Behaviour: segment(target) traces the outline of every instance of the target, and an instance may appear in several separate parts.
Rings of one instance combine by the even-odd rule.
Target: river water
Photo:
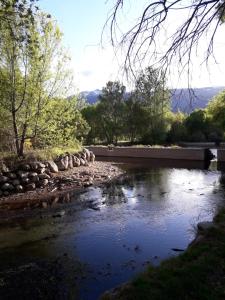
[[[223,174],[215,170],[207,170],[176,168],[156,168],[121,164],[121,167],[126,169],[126,175],[111,183],[96,187],[90,187],[83,194],[71,193],[65,197],[69,203],[65,206],[57,208],[62,214],[57,216],[49,214],[45,215],[41,213],[35,218],[17,220],[16,224],[0,229],[0,254],[1,266],[0,271],[4,271],[10,268],[38,261],[53,261],[59,258],[63,259],[64,270],[70,295],[67,299],[76,299],[93,300],[98,298],[101,293],[131,279],[146,268],[149,264],[158,265],[161,260],[180,254],[173,249],[185,249],[195,236],[197,223],[204,220],[211,220],[221,206],[225,205],[225,191]]]

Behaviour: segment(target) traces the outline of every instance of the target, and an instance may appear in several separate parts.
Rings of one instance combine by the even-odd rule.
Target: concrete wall
[[[107,147],[94,146],[92,147],[86,147],[90,150],[93,151],[96,156],[113,157],[130,157],[143,158],[166,159],[189,160],[203,161],[205,158],[205,153],[204,149],[198,148],[161,148],[139,147],[115,147],[110,149]]]
[[[211,148],[219,148],[217,147],[216,147],[214,142],[183,142],[179,143],[179,146],[184,147],[191,147],[195,148],[196,147]],[[225,143],[223,142],[224,143],[220,143],[220,147],[225,148]]]
[[[217,158],[218,162],[225,162],[225,149],[218,149],[217,152]]]

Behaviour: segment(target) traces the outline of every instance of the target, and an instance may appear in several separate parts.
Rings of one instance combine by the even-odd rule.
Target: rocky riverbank
[[[72,190],[80,190],[93,185],[97,185],[109,181],[123,173],[121,169],[109,162],[101,162],[92,160],[92,162],[86,160],[86,161],[82,166],[68,167],[69,163],[69,158],[63,158],[60,163],[62,166],[54,173],[50,171],[50,162],[43,163],[41,162],[37,162],[23,165],[23,169],[27,168],[28,170],[19,170],[12,172],[7,171],[0,176],[1,180],[7,180],[7,182],[1,183],[1,187],[7,185],[11,186],[12,190],[6,190],[7,192],[0,197],[0,211],[22,209],[24,210],[34,208],[47,208],[53,205],[52,201],[48,199],[54,199],[54,206],[57,202],[57,196],[58,196]],[[15,186],[13,183],[17,186],[23,181],[23,185],[21,188],[21,192],[15,194]],[[32,168],[35,167],[35,172]],[[64,171],[62,169],[66,167]],[[52,162],[51,163],[54,166]]]

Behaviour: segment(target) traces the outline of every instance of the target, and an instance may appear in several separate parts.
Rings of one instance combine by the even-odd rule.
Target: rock
[[[90,161],[93,162],[95,161],[95,155],[91,150],[90,152]]]
[[[2,190],[1,189],[0,192],[0,198],[3,194]]]
[[[20,166],[21,170],[26,171],[27,171],[31,170],[31,166],[28,164],[23,164]]]
[[[53,218],[62,217],[65,215],[65,211],[64,210],[59,212],[58,212],[52,216]]]
[[[11,194],[7,191],[4,191],[3,194],[5,196],[9,196]]]
[[[20,185],[20,180],[16,179],[15,178],[12,182],[13,185],[15,186]]]
[[[50,172],[54,173],[58,173],[59,170],[58,167],[54,161],[47,161],[47,165],[50,171]]]
[[[47,208],[48,206],[47,202],[42,202],[42,206],[43,208]]]
[[[69,160],[67,155],[66,157],[60,158],[56,161],[55,162],[57,165],[59,170],[62,171],[67,170],[68,168],[68,162]]]
[[[36,176],[30,177],[30,181],[31,183],[35,183],[39,182],[39,177],[37,174]]]
[[[80,164],[81,166],[85,166],[85,160],[82,158],[78,159],[80,160]]]
[[[38,176],[40,180],[48,179],[52,178],[47,174],[39,174]]]
[[[17,185],[15,188],[16,191],[19,192],[23,192],[23,190],[24,190],[22,185]]]
[[[73,159],[72,155],[68,155],[68,168],[72,169],[73,167]]]
[[[28,176],[31,178],[34,177],[38,176],[38,173],[36,172],[30,172]]]
[[[27,184],[31,181],[30,180],[27,176],[27,178],[22,178],[21,181],[23,184]]]
[[[38,168],[37,171],[39,174],[44,174],[46,172],[46,168],[45,167],[43,168]]]
[[[17,177],[18,176],[14,173],[11,173],[11,172],[7,174],[7,177],[11,179],[16,179]]]
[[[202,231],[206,231],[210,229],[215,228],[215,224],[213,222],[205,221],[206,222],[201,222],[197,224],[198,230]]]
[[[48,179],[42,179],[44,180],[40,180],[40,185],[44,187],[47,186],[49,182]]]
[[[0,170],[4,173],[5,173],[9,172],[9,168],[3,163],[1,163],[0,168]]]
[[[39,167],[39,166],[38,162],[34,162],[30,163],[30,166],[32,171],[36,171]]]
[[[2,187],[1,186],[1,190],[6,191],[13,191],[14,190],[14,186],[12,184],[8,183],[4,183]]]
[[[90,161],[90,151],[88,149],[84,148],[83,151],[86,155],[87,162],[88,161]]]
[[[74,153],[74,156],[78,158],[82,157],[81,156],[81,154],[79,153]]]
[[[0,184],[3,183],[7,182],[9,179],[8,177],[4,176],[0,176]]]
[[[36,187],[35,183],[29,183],[28,185],[27,183],[26,190],[28,191],[32,191],[36,189]]]
[[[38,168],[45,168],[46,167],[44,163],[40,162],[35,163],[37,164]]]
[[[30,175],[28,174],[30,173],[26,172],[19,170],[17,173],[18,175],[21,179],[26,178]]]
[[[73,162],[73,166],[75,167],[79,167],[80,165],[80,159],[74,155],[72,156]]]

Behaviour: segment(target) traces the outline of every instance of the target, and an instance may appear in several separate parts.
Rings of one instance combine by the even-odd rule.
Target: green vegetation
[[[105,300],[113,299],[122,300],[148,300],[191,299],[214,300],[225,299],[225,250],[225,209],[216,216],[215,221],[216,227],[207,231],[201,241],[193,245],[183,254],[177,257],[165,261],[158,267],[149,267],[146,272],[140,275],[130,283],[120,288],[115,296],[106,295],[101,298]]]
[[[62,35],[55,21],[53,21],[49,15],[36,9],[32,9],[35,1],[2,1],[0,5],[0,17],[1,19],[0,30],[1,37],[0,46],[0,136],[1,140],[0,151],[14,151],[19,156],[23,156],[25,148],[37,148],[54,147],[59,145],[72,147],[87,133],[88,127],[78,109],[76,98],[67,98],[69,93],[73,87],[72,83],[73,79],[68,66],[70,59],[61,44],[62,39]]]
[[[120,141],[125,141],[131,144],[153,144],[164,144],[169,145],[181,142],[219,142],[223,140],[225,136],[225,123],[224,119],[225,111],[225,92],[222,92],[211,100],[206,108],[193,111],[190,115],[186,115],[180,112],[174,114],[170,109],[170,100],[169,92],[166,88],[164,75],[158,72],[160,71],[147,68],[145,73],[141,73],[137,80],[135,90],[127,97],[125,93],[125,88],[120,82],[108,82],[96,104],[87,106],[82,109],[82,115],[89,125],[91,129],[87,135],[86,144],[92,144],[103,143],[116,145]]]

